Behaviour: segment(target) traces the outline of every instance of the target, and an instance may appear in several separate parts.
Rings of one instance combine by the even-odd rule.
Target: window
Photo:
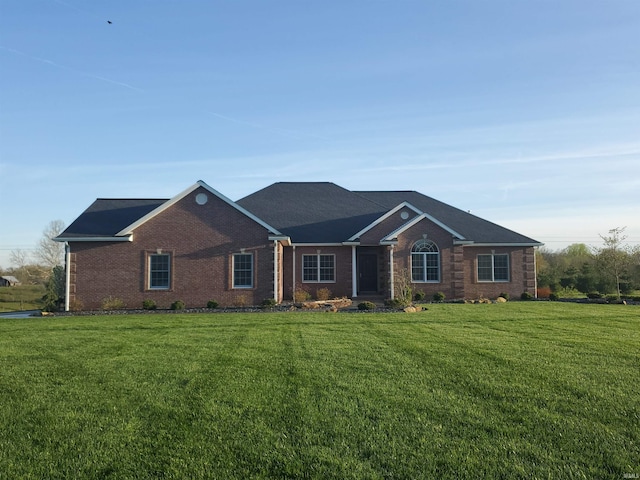
[[[413,245],[411,252],[411,270],[413,282],[440,282],[440,257],[438,248],[436,244],[430,241],[422,240]]]
[[[242,254],[233,254],[233,288],[253,288],[253,254],[248,254],[242,253]]]
[[[151,254],[149,257],[149,279],[148,281],[149,289],[170,289],[171,265],[171,258],[169,254]]]
[[[303,282],[335,282],[335,256],[330,254],[318,254],[316,255],[303,255]]]
[[[477,257],[478,275],[478,282],[509,282],[509,258],[507,254],[484,254]]]

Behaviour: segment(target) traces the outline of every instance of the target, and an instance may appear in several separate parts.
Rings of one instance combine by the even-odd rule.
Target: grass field
[[[42,298],[45,293],[45,288],[41,285],[22,285],[24,286],[6,287],[0,287],[0,312],[31,310],[41,309],[43,306]]]
[[[0,320],[0,478],[506,478],[629,478],[640,473],[640,308],[634,306],[517,302],[500,305],[432,305],[424,313],[346,314],[316,313],[184,314],[40,318]]]

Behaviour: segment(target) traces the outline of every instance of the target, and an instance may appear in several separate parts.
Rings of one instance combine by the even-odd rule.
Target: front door
[[[358,259],[358,293],[377,293],[378,289],[378,281],[377,254],[359,254]]]

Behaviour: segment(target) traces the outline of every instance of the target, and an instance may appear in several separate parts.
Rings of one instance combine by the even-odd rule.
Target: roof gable
[[[436,222],[456,236],[458,240],[467,243],[496,245],[501,244],[524,245],[542,245],[537,241],[513,231],[427,196],[415,191],[358,191],[357,194],[390,208],[404,201],[410,203],[422,212],[427,214],[429,219]]]
[[[120,236],[131,235],[136,228],[153,218],[181,200],[197,189],[202,187],[210,193],[261,225],[271,233],[275,235],[282,235],[279,231],[268,224],[235,202],[234,202],[219,192],[208,185],[204,181],[200,180],[193,185],[174,197],[160,205],[156,208],[124,228],[115,235]]]
[[[197,189],[202,188],[223,201],[262,226],[272,234],[279,236],[280,232],[247,210],[218,192],[203,181],[199,181],[184,191],[170,199],[98,199],[88,208],[63,232],[53,240],[60,241],[120,241],[131,240],[134,230],[138,227],[166,210]]]

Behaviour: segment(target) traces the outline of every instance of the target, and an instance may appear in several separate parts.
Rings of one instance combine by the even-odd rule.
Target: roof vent
[[[196,195],[195,200],[198,205],[205,205],[208,201],[208,196],[204,193],[200,193]]]

